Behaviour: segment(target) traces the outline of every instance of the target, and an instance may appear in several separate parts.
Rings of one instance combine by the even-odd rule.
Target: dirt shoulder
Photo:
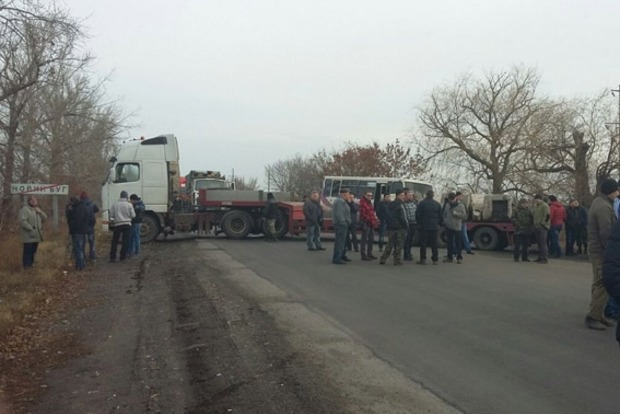
[[[450,413],[455,411],[418,385],[411,382],[354,341],[334,324],[293,301],[287,294],[258,276],[209,241],[187,240],[176,242],[156,243],[145,246],[143,258],[122,263],[99,263],[85,276],[87,285],[79,306],[55,323],[49,330],[50,335],[74,339],[65,352],[75,357],[62,368],[50,369],[41,380],[44,392],[39,400],[26,405],[26,411],[34,413],[228,413],[346,413],[401,412]]]

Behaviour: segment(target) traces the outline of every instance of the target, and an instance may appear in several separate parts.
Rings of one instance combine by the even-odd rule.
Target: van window
[[[330,196],[331,192],[332,183],[332,179],[325,179],[324,184],[323,192],[323,196],[328,197]]]
[[[139,181],[140,177],[140,171],[139,164],[135,163],[118,163],[115,168],[115,172],[114,183],[134,182]]]
[[[331,190],[331,197],[338,197],[341,185],[341,180],[333,180],[333,182]]]

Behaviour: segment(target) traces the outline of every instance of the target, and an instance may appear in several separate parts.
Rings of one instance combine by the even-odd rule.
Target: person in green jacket
[[[514,232],[514,261],[518,262],[520,258],[524,262],[529,262],[528,255],[531,235],[533,234],[533,216],[528,204],[528,199],[521,199],[518,204],[518,205],[513,214]]]
[[[29,196],[27,204],[19,212],[19,218],[21,229],[21,235],[23,246],[23,268],[27,269],[33,266],[36,253],[38,248],[38,244],[42,241],[42,225],[47,219],[47,215],[39,208],[36,196]]]
[[[550,225],[550,210],[548,205],[544,202],[541,194],[537,194],[534,199],[534,205],[532,213],[533,215],[533,226],[539,253],[539,258],[535,261],[540,264],[544,264],[548,263],[548,257],[547,236]]]

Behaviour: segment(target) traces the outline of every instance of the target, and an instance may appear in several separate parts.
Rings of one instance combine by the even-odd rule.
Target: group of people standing
[[[451,193],[444,208],[435,200],[433,191],[428,191],[425,198],[418,203],[416,195],[410,188],[396,189],[394,201],[388,194],[374,208],[373,204],[374,194],[371,190],[363,194],[357,205],[354,199],[354,194],[347,188],[340,188],[339,197],[332,203],[332,210],[335,239],[332,264],[342,265],[352,260],[347,256],[347,251],[359,252],[363,261],[379,260],[379,264],[385,264],[392,254],[394,265],[402,265],[403,261],[413,261],[412,249],[414,237],[418,232],[420,244],[420,257],[416,264],[427,265],[427,248],[431,249],[431,262],[437,265],[439,260],[438,247],[439,228],[445,225],[448,237],[448,254],[443,261],[463,263],[462,251],[465,246],[468,253],[473,254],[464,230],[466,213],[460,194]],[[319,202],[319,193],[315,190],[304,204],[304,212],[308,250],[324,250],[320,241],[320,230],[323,218],[323,212]],[[383,253],[379,258],[373,254],[374,232],[379,229],[379,251]],[[361,237],[358,243],[357,231],[361,229]],[[383,242],[387,235],[387,243]]]
[[[131,257],[137,257],[141,254],[140,232],[145,210],[145,205],[139,196],[133,193],[130,197],[126,191],[122,191],[119,200],[113,204],[109,211],[110,227],[113,232],[109,257],[111,262],[116,261],[118,247],[121,243],[120,256],[121,261]],[[82,191],[71,196],[65,208],[65,215],[68,225],[71,244],[71,255],[75,262],[75,269],[80,271],[85,268],[87,260],[93,262],[97,260],[97,255],[95,245],[95,233],[96,215],[100,210],[96,203],[90,199],[86,192]],[[21,237],[23,246],[22,263],[24,269],[32,268],[39,243],[43,240],[42,226],[47,219],[47,215],[39,206],[36,196],[30,196],[26,204],[18,213],[21,231]]]
[[[524,198],[519,201],[513,213],[514,233],[514,261],[530,262],[528,255],[531,238],[535,239],[538,250],[538,257],[535,262],[541,264],[547,264],[549,256],[558,258],[562,256],[562,251],[559,241],[560,232],[565,228],[565,255],[571,256],[588,252],[587,230],[588,214],[576,199],[571,199],[566,207],[559,202],[556,196],[550,195],[546,203],[541,193],[534,196],[533,205],[530,205],[530,201]]]
[[[82,192],[74,195],[70,200],[65,210],[66,219],[68,224],[70,237],[72,242],[72,255],[75,260],[75,268],[82,271],[86,265],[86,258],[92,261],[96,261],[95,238],[95,233],[96,215],[99,211],[98,207],[88,196],[86,192]],[[86,245],[88,241],[89,255],[86,254]]]
[[[109,220],[113,232],[109,260],[114,263],[117,259],[118,245],[120,240],[121,247],[119,256],[119,260],[122,261],[132,257],[138,257],[141,252],[140,235],[141,225],[143,220],[145,208],[144,204],[138,195],[134,194],[128,197],[127,191],[121,191],[119,200],[112,205],[109,211]]]

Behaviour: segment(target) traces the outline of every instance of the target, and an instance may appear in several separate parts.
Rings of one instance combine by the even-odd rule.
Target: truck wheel
[[[161,231],[157,218],[151,215],[144,215],[140,230],[140,239],[141,243],[148,243],[154,240],[158,236]]]
[[[277,219],[275,225],[276,233],[276,237],[279,239],[285,236],[288,231],[288,215],[282,214],[280,219]],[[263,234],[267,234],[267,227],[266,220],[262,220],[262,230]]]
[[[248,213],[244,211],[233,210],[224,214],[222,218],[221,227],[225,234],[232,239],[241,239],[246,237],[250,233],[252,226],[252,218]]]
[[[494,228],[488,227],[481,227],[476,229],[474,233],[474,242],[477,248],[481,250],[490,251],[496,250],[499,245],[499,236],[497,232]]]

